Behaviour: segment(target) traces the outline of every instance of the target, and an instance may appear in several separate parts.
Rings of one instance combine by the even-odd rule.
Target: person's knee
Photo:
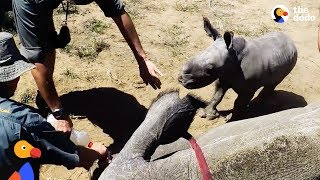
[[[35,68],[31,71],[34,78],[37,79],[43,79],[41,80],[48,82],[49,80],[49,82],[53,81],[53,73],[51,73],[48,67],[41,63],[35,63],[36,68]]]
[[[55,50],[50,50],[43,52],[43,54],[40,60],[40,56],[39,59],[35,60],[33,60],[34,65],[35,63],[36,68],[32,70],[33,77],[34,76],[39,76],[43,77],[48,80],[52,80],[53,73],[54,69],[55,59]]]

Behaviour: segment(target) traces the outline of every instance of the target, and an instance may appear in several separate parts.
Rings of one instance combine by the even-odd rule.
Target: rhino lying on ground
[[[232,32],[226,32],[222,37],[217,30],[212,27],[208,19],[204,17],[204,23],[205,29],[209,36],[213,36],[214,42],[205,50],[187,62],[183,67],[178,79],[184,87],[191,89],[200,88],[208,85],[215,81],[216,90],[211,101],[201,114],[202,117],[206,117],[210,119],[216,118],[219,114],[216,107],[221,101],[226,91],[231,88],[239,95],[234,103],[234,107],[232,119],[238,119],[243,111],[245,110],[255,93],[260,87],[264,87],[260,94],[261,100],[271,93],[280,82],[288,75],[295,65],[297,60],[297,50],[292,40],[286,34],[279,32],[273,32],[253,40],[246,40],[241,37],[234,37]]]
[[[292,109],[268,115],[241,121],[232,122],[211,130],[197,139],[207,161],[213,179],[225,180],[234,179],[293,179],[297,180],[304,179],[316,179],[320,177],[320,105],[309,106],[302,108]],[[135,132],[122,150],[104,171],[99,179],[107,180],[120,179],[153,179],[161,179],[165,180],[178,179],[203,179],[194,152],[189,146],[187,141],[182,139],[176,140],[179,136],[183,136],[189,126],[197,108],[203,106],[198,101],[190,96],[180,99],[177,92],[171,92],[162,96],[152,104],[144,121]],[[152,153],[154,158],[151,158]]]

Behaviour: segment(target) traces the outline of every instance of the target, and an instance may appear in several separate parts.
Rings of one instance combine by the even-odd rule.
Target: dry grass
[[[27,104],[29,104],[33,102],[35,100],[36,94],[34,91],[35,90],[27,89],[20,95],[20,102]]]
[[[79,77],[75,72],[74,73],[72,69],[67,69],[61,74],[63,75],[67,78],[72,79],[78,79]]]
[[[71,55],[74,55],[82,59],[93,61],[96,59],[100,52],[104,51],[105,50],[109,50],[110,48],[110,44],[107,43],[105,39],[99,39],[95,38],[91,39],[92,38],[87,38],[87,40],[82,43],[82,45],[75,46],[74,43],[70,43],[63,49],[61,49],[61,52]]]
[[[184,53],[183,49],[188,42],[189,42],[188,38],[190,37],[186,35],[181,26],[177,25],[174,25],[167,29],[163,29],[163,30],[165,33],[165,38],[163,44],[163,45],[169,49],[170,50],[174,58],[175,57]]]
[[[110,24],[106,24],[104,21],[93,18],[94,19],[89,19],[89,20],[85,22],[85,29],[86,27],[88,31],[92,33],[103,34],[110,26]]]
[[[191,3],[191,4],[187,2],[177,2],[175,8],[178,11],[191,13],[198,12],[199,10],[199,8],[197,4],[195,3]]]

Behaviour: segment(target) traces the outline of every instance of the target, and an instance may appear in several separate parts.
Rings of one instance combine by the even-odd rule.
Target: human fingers
[[[161,76],[163,76],[162,72],[156,67],[155,68],[155,72],[159,74]]]

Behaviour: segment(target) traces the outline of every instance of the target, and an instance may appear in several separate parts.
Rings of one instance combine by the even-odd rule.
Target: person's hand
[[[150,84],[154,89],[160,89],[161,87],[161,82],[158,78],[157,73],[161,76],[163,76],[163,74],[157,69],[156,65],[149,60],[142,60],[144,61],[140,61],[139,64],[140,75],[146,85]]]
[[[60,131],[66,133],[71,133],[71,132],[73,125],[73,124],[69,116],[63,116],[63,118],[59,119],[55,119],[51,121],[50,120],[50,124],[54,127],[56,131]],[[54,118],[53,115],[52,117]]]
[[[83,167],[88,170],[92,168],[95,168],[91,170],[93,175],[93,171],[98,167],[90,167],[94,164],[95,160],[99,159],[97,166],[98,164],[100,169],[102,165],[103,167],[104,165],[103,171],[107,165],[111,162],[112,156],[111,158],[111,154],[108,150],[102,143],[94,142],[91,148],[87,148],[82,146],[78,146],[80,152],[79,154],[80,162],[79,166],[82,167]]]

